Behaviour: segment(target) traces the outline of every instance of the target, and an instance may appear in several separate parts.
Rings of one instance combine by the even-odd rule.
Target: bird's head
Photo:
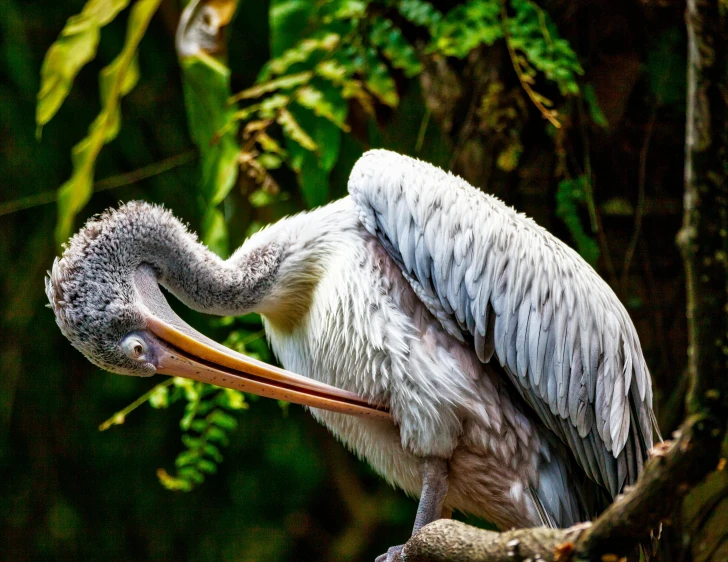
[[[166,209],[144,203],[134,202],[106,212],[90,221],[69,241],[61,258],[56,260],[45,282],[48,299],[62,333],[93,363],[106,370],[126,375],[149,376],[158,373],[177,376],[314,407],[365,416],[390,417],[386,411],[353,394],[261,362],[233,351],[208,338],[187,324],[173,311],[159,287],[160,282],[189,306],[225,314],[225,310],[245,309],[264,292],[268,292],[278,265],[274,252],[261,248],[253,248],[244,262],[225,262],[210,252]]]
[[[149,263],[143,268],[141,258],[134,249],[143,233],[139,232],[141,211],[153,212],[164,218],[165,211],[146,205],[133,203],[118,210],[111,210],[91,220],[69,241],[61,258],[56,258],[45,282],[46,293],[61,331],[79,351],[100,368],[121,374],[148,376],[157,371],[155,351],[146,332],[148,311],[144,310],[135,288],[134,277],[141,275],[153,276]]]

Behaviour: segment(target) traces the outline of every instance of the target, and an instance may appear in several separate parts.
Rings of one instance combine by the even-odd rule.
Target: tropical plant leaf
[[[391,107],[396,107],[399,102],[399,97],[394,80],[386,66],[378,57],[374,49],[369,49],[366,54],[365,73],[366,79],[365,83],[368,90],[382,103]]]
[[[70,90],[77,74],[83,66],[93,59],[96,54],[100,36],[100,29],[112,21],[120,11],[128,5],[129,0],[89,0],[79,14],[69,17],[57,40],[52,44],[46,53],[41,69],[41,85],[37,97],[36,115],[37,135],[40,136],[43,126],[52,119],[62,105]]]
[[[564,223],[567,227],[579,253],[587,262],[594,266],[599,258],[600,252],[599,246],[595,239],[587,234],[583,226],[579,213],[578,204],[585,201],[585,182],[589,180],[584,175],[571,179],[564,179],[559,183],[556,195],[556,214]]]
[[[559,36],[557,28],[546,12],[529,0],[510,0],[515,16],[508,19],[509,42],[512,48],[523,53],[528,64],[545,75],[547,79],[555,83],[563,96],[576,95],[580,92],[576,78],[577,75],[583,74],[583,70],[575,53],[568,42]]]
[[[200,150],[202,161],[202,192],[207,205],[217,206],[228,194],[236,181],[238,173],[238,156],[240,148],[236,138],[238,128],[235,122],[235,108],[227,103],[230,96],[230,71],[223,63],[204,53],[182,58],[180,62],[183,71],[185,102],[188,118],[188,125],[192,139]]]
[[[306,24],[316,9],[316,3],[309,0],[271,0],[269,11],[270,41],[271,54],[273,58],[280,57],[286,51],[290,49],[304,37],[307,30]]]
[[[346,105],[340,103],[336,104],[329,100],[324,92],[312,86],[308,85],[301,88],[296,92],[296,102],[305,107],[313,111],[316,115],[329,121],[341,130],[348,132],[349,128],[345,123],[346,115]],[[329,93],[335,96],[336,94],[329,89]]]
[[[420,26],[425,27],[429,30],[431,35],[434,35],[436,27],[442,20],[442,13],[437,10],[431,3],[421,0],[401,0],[398,5],[398,9],[401,15],[414,24]]]
[[[373,44],[378,47],[391,62],[392,66],[402,70],[407,77],[412,77],[418,74],[422,71],[422,66],[413,47],[407,41],[399,28],[395,26],[391,20],[382,18],[374,22],[371,29],[370,38]]]
[[[313,54],[318,52],[325,53],[333,51],[340,43],[341,38],[339,34],[335,33],[323,33],[316,37],[308,38],[303,40],[283,53],[280,57],[273,59],[267,63],[261,72],[258,79],[259,82],[270,80],[273,76],[283,74],[295,65],[309,60]]]
[[[306,71],[298,73],[287,75],[262,83],[257,84],[252,87],[242,91],[232,97],[232,101],[239,101],[239,100],[256,98],[268,93],[281,89],[290,89],[307,83],[314,74],[310,71]]]
[[[449,56],[463,58],[481,44],[491,45],[497,40],[503,37],[503,29],[500,21],[501,5],[501,0],[470,0],[464,4],[457,6],[448,12],[444,17],[433,29],[432,45],[430,49]]]
[[[217,465],[224,460],[220,449],[229,443],[228,435],[237,428],[238,422],[232,414],[249,408],[243,393],[230,389],[225,389],[184,379],[175,379],[175,388],[165,405],[183,399],[187,402],[185,406],[185,414],[179,424],[184,433],[181,439],[185,449],[177,455],[175,461],[176,475],[171,475],[163,469],[156,471],[163,486],[171,490],[180,491],[190,491],[203,482],[206,474],[214,474],[217,470]],[[254,334],[255,340],[260,337]]]
[[[291,112],[286,109],[281,109],[278,116],[277,121],[283,129],[285,134],[304,149],[308,151],[314,151],[318,149],[318,146],[308,133],[302,128]],[[295,145],[291,145],[292,149]]]
[[[115,137],[119,126],[119,104],[121,97],[131,89],[138,79],[138,69],[136,65],[136,55],[139,44],[161,0],[138,0],[133,6],[128,23],[125,44],[117,58],[102,71],[101,86],[102,110],[90,127],[88,135],[74,146],[72,154],[73,170],[72,177],[62,185],[58,193],[58,222],[56,228],[56,239],[59,244],[65,242],[70,235],[75,216],[87,203],[92,193],[96,159],[103,145]]]
[[[341,129],[327,119],[318,116],[307,108],[293,106],[290,113],[295,117],[296,123],[304,130],[310,132],[315,147],[311,151],[299,143],[288,142],[291,166],[298,174],[300,190],[309,209],[326,203],[329,199],[328,186],[328,176],[338,158],[341,144]],[[346,111],[346,104],[343,104],[343,111]]]

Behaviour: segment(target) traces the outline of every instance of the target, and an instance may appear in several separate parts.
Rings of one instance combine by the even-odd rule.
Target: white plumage
[[[308,313],[292,331],[265,322],[273,350],[286,368],[389,405],[400,433],[386,438],[376,423],[322,412],[313,414],[392,482],[411,493],[418,493],[417,456],[436,455],[467,466],[468,476],[461,479],[451,470],[448,504],[507,526],[540,523],[529,496],[518,491],[533,489],[557,525],[566,525],[589,517],[585,496],[594,494],[575,479],[577,468],[554,435],[564,443],[588,477],[606,488],[612,497],[637,477],[652,439],[649,418],[651,399],[650,379],[631,320],[611,289],[575,252],[527,218],[461,180],[430,165],[382,150],[367,153],[354,167],[349,182],[350,197],[308,213],[285,219],[261,235],[289,247],[292,254],[306,256],[306,248],[318,247],[321,273]]]
[[[484,517],[503,528],[548,524],[565,526],[587,519],[638,477],[651,444],[651,382],[634,326],[612,290],[575,252],[530,220],[460,179],[412,158],[381,150],[366,153],[353,168],[349,183],[350,196],[324,207],[284,219],[253,236],[227,262],[210,253],[166,210],[134,202],[92,221],[74,237],[46,283],[49,299],[63,333],[96,364],[120,373],[146,375],[160,371],[284,398],[293,392],[301,403],[377,417],[361,418],[312,407],[313,415],[390,482],[412,495],[422,495],[415,528],[439,516],[443,505]],[[169,307],[155,283],[159,283],[194,309],[217,314],[262,313],[271,347],[285,368],[325,384],[312,383],[230,354],[182,322]],[[379,410],[359,398],[388,407],[394,424]]]

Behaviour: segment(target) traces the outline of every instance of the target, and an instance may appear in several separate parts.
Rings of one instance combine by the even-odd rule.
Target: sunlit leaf
[[[118,58],[108,66],[101,70],[99,77],[99,85],[101,101],[102,106],[106,106],[110,95],[112,94],[115,84],[120,80],[120,95],[123,96],[127,94],[135,87],[139,80],[140,76],[137,57],[135,56],[127,68],[124,68],[122,59]],[[120,127],[121,119],[121,113],[120,108],[117,103],[115,110],[110,113],[106,127],[107,131],[107,137],[106,142],[108,142],[117,136]]]
[[[68,19],[58,38],[47,51],[41,68],[41,85],[37,96],[36,121],[39,136],[43,126],[54,116],[68,95],[75,77],[82,67],[95,57],[100,35],[100,29],[112,21],[120,11],[128,5],[129,0],[89,0],[80,13]]]
[[[283,129],[286,135],[308,151],[313,151],[319,147],[310,136],[299,124],[290,112],[284,109],[280,111],[277,121]]]
[[[401,30],[393,24],[391,20],[380,18],[373,23],[370,34],[370,38],[373,44],[378,47],[391,62],[392,66],[401,69],[408,78],[416,75],[421,72],[422,66],[416,54],[414,49],[404,37]]]
[[[166,408],[169,403],[169,392],[167,387],[159,385],[154,388],[149,398],[149,402],[152,407],[156,409]]]
[[[442,15],[431,3],[421,0],[401,0],[398,4],[399,12],[408,20],[416,25],[425,27],[429,29],[433,35],[437,25],[442,19]]]
[[[272,57],[280,57],[284,52],[292,47],[303,37],[306,30],[306,23],[316,9],[316,3],[309,0],[271,0],[269,10],[270,44]]]
[[[339,45],[341,37],[335,33],[326,33],[318,37],[305,39],[286,51],[280,57],[270,60],[261,72],[259,78],[259,82],[270,80],[273,76],[285,73],[288,69],[297,64],[307,61],[315,53],[319,52],[326,53],[331,51]]]
[[[237,161],[240,148],[236,139],[237,128],[234,124],[235,109],[227,103],[230,96],[230,71],[223,63],[201,52],[201,54],[184,58],[180,62],[183,70],[185,101],[188,118],[188,126],[193,140],[200,150],[202,158],[202,193],[207,204],[213,206],[218,205],[229,193],[237,179],[238,169]]]
[[[568,42],[559,36],[557,27],[545,11],[529,0],[510,0],[515,15],[508,20],[509,40],[512,48],[523,53],[526,71],[530,66],[543,73],[546,78],[557,85],[562,95],[577,95],[580,90],[575,76],[583,74],[583,70],[575,53]]]
[[[366,67],[366,86],[371,93],[383,103],[391,107],[396,107],[399,102],[399,97],[394,80],[386,66],[376,55],[375,51],[371,50],[367,54]]]
[[[442,20],[433,27],[433,49],[448,56],[463,58],[481,44],[491,45],[497,40],[503,37],[503,32],[500,20],[501,2],[497,1],[470,0],[464,4],[457,6],[448,12]]]
[[[295,74],[285,75],[276,79],[261,83],[240,92],[233,97],[233,101],[239,101],[237,100],[256,98],[273,91],[280,89],[289,89],[303,84],[309,81],[314,73],[307,71]]]
[[[299,89],[296,93],[296,101],[301,105],[311,110],[318,116],[326,119],[344,131],[350,130],[344,121],[346,116],[345,105],[344,111],[340,111],[341,105],[332,103],[322,91],[310,86],[306,86]]]
[[[64,242],[70,234],[75,216],[88,201],[92,193],[94,173],[96,160],[103,145],[115,136],[118,129],[118,115],[120,98],[135,84],[138,77],[138,70],[135,65],[135,59],[138,46],[161,0],[137,0],[130,14],[124,47],[116,59],[104,70],[105,76],[102,80],[103,88],[102,98],[104,102],[101,112],[91,125],[88,136],[74,146],[72,155],[73,171],[71,178],[62,185],[58,193],[58,222],[56,228],[56,239],[59,244]]]
[[[365,14],[368,2],[360,0],[337,0],[339,1],[328,2],[323,6],[326,11],[322,18],[323,23],[330,23],[339,20],[349,20],[362,18]]]

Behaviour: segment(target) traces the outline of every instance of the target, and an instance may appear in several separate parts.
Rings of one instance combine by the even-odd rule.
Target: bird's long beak
[[[156,337],[159,348],[157,354],[158,373],[181,377],[228,388],[326,410],[364,417],[392,419],[386,408],[370,403],[358,395],[270,365],[238,353],[215,342],[192,328],[174,313],[158,286],[152,273],[142,271],[136,277],[136,288],[146,309],[147,329]]]

